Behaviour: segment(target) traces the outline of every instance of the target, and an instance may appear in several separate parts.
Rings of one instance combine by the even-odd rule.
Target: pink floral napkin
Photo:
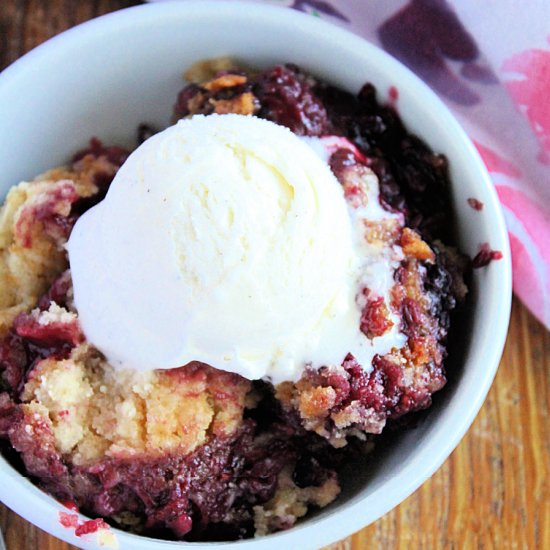
[[[338,24],[380,46],[404,63],[433,88],[453,112],[473,140],[490,173],[503,206],[511,240],[515,292],[537,317],[550,329],[550,2],[546,0],[483,0],[328,0],[253,0],[286,6]]]

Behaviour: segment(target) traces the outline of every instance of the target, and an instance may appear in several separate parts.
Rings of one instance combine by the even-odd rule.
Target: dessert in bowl
[[[498,358],[509,305],[509,268],[505,237],[498,207],[479,160],[449,115],[417,80],[381,53],[340,30],[321,40],[326,25],[281,10],[255,7],[244,13],[229,5],[192,4],[187,6],[158,6],[129,10],[82,26],[51,42],[6,72],[0,93],[16,94],[32,58],[51,55],[51,68],[70,63],[70,40],[91,46],[100,31],[113,63],[104,68],[99,55],[86,70],[99,71],[91,92],[87,81],[73,106],[50,112],[54,125],[74,134],[51,142],[50,156],[29,155],[31,142],[15,140],[11,150],[29,159],[22,173],[12,159],[13,183],[67,159],[66,139],[82,151],[71,164],[15,189],[8,206],[15,247],[34,252],[33,244],[48,249],[37,281],[16,280],[27,288],[11,287],[26,300],[6,323],[8,363],[17,365],[17,350],[25,349],[24,368],[12,368],[11,403],[2,403],[11,443],[21,455],[30,474],[59,499],[75,501],[82,510],[138,532],[165,538],[205,540],[238,538],[288,528],[311,507],[334,503],[283,534],[231,544],[266,546],[290,542],[320,546],[375,518],[407,495],[445,458],[471,421],[484,396]],[[162,370],[122,370],[128,350],[91,335],[101,309],[115,320],[125,313],[102,301],[101,288],[117,289],[116,263],[106,263],[104,287],[91,274],[111,235],[119,244],[150,220],[132,214],[140,205],[124,189],[123,180],[156,183],[137,169],[142,152],[162,146],[169,151],[197,134],[213,153],[222,134],[223,151],[253,172],[263,166],[262,182],[277,168],[269,198],[248,191],[264,211],[308,214],[317,203],[320,221],[315,233],[322,233],[328,200],[333,206],[334,229],[321,242],[338,261],[330,275],[308,273],[305,283],[320,289],[299,303],[296,325],[292,310],[276,333],[257,327],[257,316],[248,323],[244,303],[238,317],[256,337],[227,352],[240,333],[223,321],[232,337],[227,340],[213,321],[182,324],[185,340],[173,353],[161,347],[143,362]],[[404,130],[393,109],[380,106],[365,81],[373,81],[382,95],[392,85],[399,89],[397,110],[408,127],[449,158],[454,199],[460,248],[473,257],[485,241],[505,257],[474,276],[472,288],[479,292],[460,338],[463,349],[455,357],[456,379],[431,414],[414,430],[402,431],[393,443],[365,454],[386,423],[428,405],[432,394],[444,385],[443,359],[449,310],[464,294],[459,256],[434,238],[451,239],[450,202],[445,197],[447,162]],[[229,53],[261,71],[252,74],[226,67],[185,88],[177,99],[176,116],[189,118],[145,142],[126,162],[125,150],[85,141],[94,134],[107,143],[127,142],[141,121],[164,127],[168,119],[159,115],[159,102],[169,106],[180,88],[178,73],[199,59]],[[57,506],[6,465],[5,480],[25,487],[48,511],[49,522],[31,515],[31,520],[63,537],[93,547],[94,540],[73,538],[95,527]],[[331,341],[328,351],[341,357],[328,364],[303,358],[333,334],[304,328],[302,311],[320,311],[347,327],[342,311],[355,314],[354,333],[344,330],[345,347]],[[384,287],[373,250],[351,297],[332,294],[353,271],[355,223],[359,224],[365,243],[384,257],[392,275]],[[297,225],[290,225],[288,246],[278,265],[327,261],[308,238],[296,248]],[[243,191],[211,180],[203,191],[186,194],[206,203],[213,192],[230,202]],[[408,174],[428,169],[424,189],[392,185],[391,177],[400,166]],[[76,217],[100,198],[115,175],[106,199],[77,220],[68,247],[75,284],[73,297],[63,248]],[[327,189],[313,201],[295,175],[301,167]],[[324,57],[328,50],[345,57],[361,71],[361,78]],[[274,227],[260,217],[252,226],[277,236],[292,220],[279,220]],[[153,50],[130,37],[132,56],[116,46],[141,28]],[[117,532],[121,545],[151,545],[151,539]],[[61,89],[53,71],[51,90],[42,95],[40,114]],[[270,289],[281,293],[281,281],[265,279],[254,297],[256,302]],[[500,322],[500,341],[489,345],[487,328],[479,322]],[[367,356],[354,341],[378,343],[388,335],[390,341]],[[477,218],[465,208],[473,195],[487,206]],[[262,47],[254,49],[240,31],[252,25]],[[149,74],[134,101],[128,101],[137,74]],[[298,149],[301,161],[279,172],[280,161]],[[164,66],[154,61],[175,48],[185,54]],[[134,295],[128,304],[151,309],[151,296]],[[31,275],[38,253],[17,256]],[[95,216],[107,236],[89,240]],[[292,353],[278,362],[277,334]],[[243,281],[246,270],[232,284],[250,291],[253,281]],[[187,202],[184,221],[203,211]],[[124,196],[133,207],[108,219],[108,211],[124,208]],[[131,330],[148,316],[130,314]],[[205,247],[205,263],[211,262],[209,241],[196,240]],[[233,225],[247,229],[237,207]],[[178,222],[176,235],[189,235],[187,224]],[[344,461],[360,474],[346,477]],[[281,179],[292,192],[277,195]],[[290,59],[309,70],[280,65]],[[292,276],[285,284],[290,297],[295,290]],[[395,143],[407,143],[406,150],[391,151]],[[149,229],[168,220],[169,213],[153,222]],[[285,94],[301,100],[298,111]],[[7,492],[1,498],[20,511]],[[189,237],[178,250],[191,251]],[[115,75],[124,89],[112,90]],[[252,242],[242,247],[261,255]],[[269,311],[271,323],[276,324],[278,311]],[[201,156],[191,148],[177,154]],[[193,264],[195,280],[203,259]],[[472,360],[479,354],[486,356],[484,364]],[[236,301],[221,317],[242,305]],[[275,122],[306,138],[306,143]],[[145,356],[142,348],[130,364]],[[277,245],[266,257],[277,258]],[[227,359],[227,370],[215,358]],[[440,432],[454,430],[441,440]]]

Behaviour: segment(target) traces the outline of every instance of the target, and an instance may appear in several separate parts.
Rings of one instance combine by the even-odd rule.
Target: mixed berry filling
[[[372,201],[372,178],[378,178],[380,208],[392,216],[364,223],[365,240],[374,250],[400,250],[389,294],[385,297],[365,285],[358,298],[362,306],[359,330],[372,341],[398,329],[405,344],[373,359],[372,365],[361,365],[350,353],[340,365],[328,365],[317,370],[306,368],[300,380],[273,386],[267,382],[254,383],[199,363],[122,382],[82,335],[72,300],[72,284],[66,260],[61,254],[53,269],[36,277],[34,288],[41,290],[32,304],[9,303],[10,319],[0,337],[0,434],[19,454],[29,477],[62,502],[70,502],[95,519],[82,523],[72,514],[65,514],[61,522],[85,535],[109,524],[157,537],[180,540],[232,540],[289,528],[311,508],[325,506],[338,496],[340,465],[371,448],[387,422],[430,406],[432,395],[446,384],[444,362],[453,309],[465,298],[464,274],[468,262],[453,247],[447,159],[431,151],[422,140],[406,131],[394,107],[379,104],[373,85],[367,83],[356,96],[317,80],[294,65],[279,65],[258,73],[227,66],[183,88],[174,107],[174,119],[198,114],[235,113],[262,117],[287,127],[298,135],[332,140],[329,165],[342,186],[350,208],[362,209]],[[106,147],[95,138],[88,149],[76,154],[70,167],[50,176],[52,184],[14,220],[14,237],[22,249],[32,250],[38,235],[44,253],[61,249],[78,217],[103,198],[115,174],[130,153],[120,147]],[[475,268],[497,258],[498,254],[485,246],[474,260]],[[144,124],[137,130],[139,143],[155,132]],[[64,396],[69,380],[77,386],[74,396]]]

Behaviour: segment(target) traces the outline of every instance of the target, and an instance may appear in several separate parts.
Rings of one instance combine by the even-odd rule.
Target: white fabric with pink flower
[[[351,30],[388,51],[424,79],[441,97],[463,125],[476,146],[490,173],[503,206],[510,235],[515,292],[539,319],[550,329],[550,1],[480,0],[253,0],[286,6],[327,20]]]

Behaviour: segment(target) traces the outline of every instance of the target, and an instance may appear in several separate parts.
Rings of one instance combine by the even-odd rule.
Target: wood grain
[[[455,451],[438,472],[407,500],[383,518],[344,541],[332,546],[330,550],[389,550],[478,549],[497,550],[550,549],[550,430],[549,426],[550,334],[515,300],[508,338],[500,368],[487,400],[470,431]],[[138,3],[122,0],[0,0],[0,69],[5,67],[32,48],[52,36],[76,24],[101,14]],[[4,532],[8,550],[67,550],[75,548],[48,535],[0,505],[0,525]]]

